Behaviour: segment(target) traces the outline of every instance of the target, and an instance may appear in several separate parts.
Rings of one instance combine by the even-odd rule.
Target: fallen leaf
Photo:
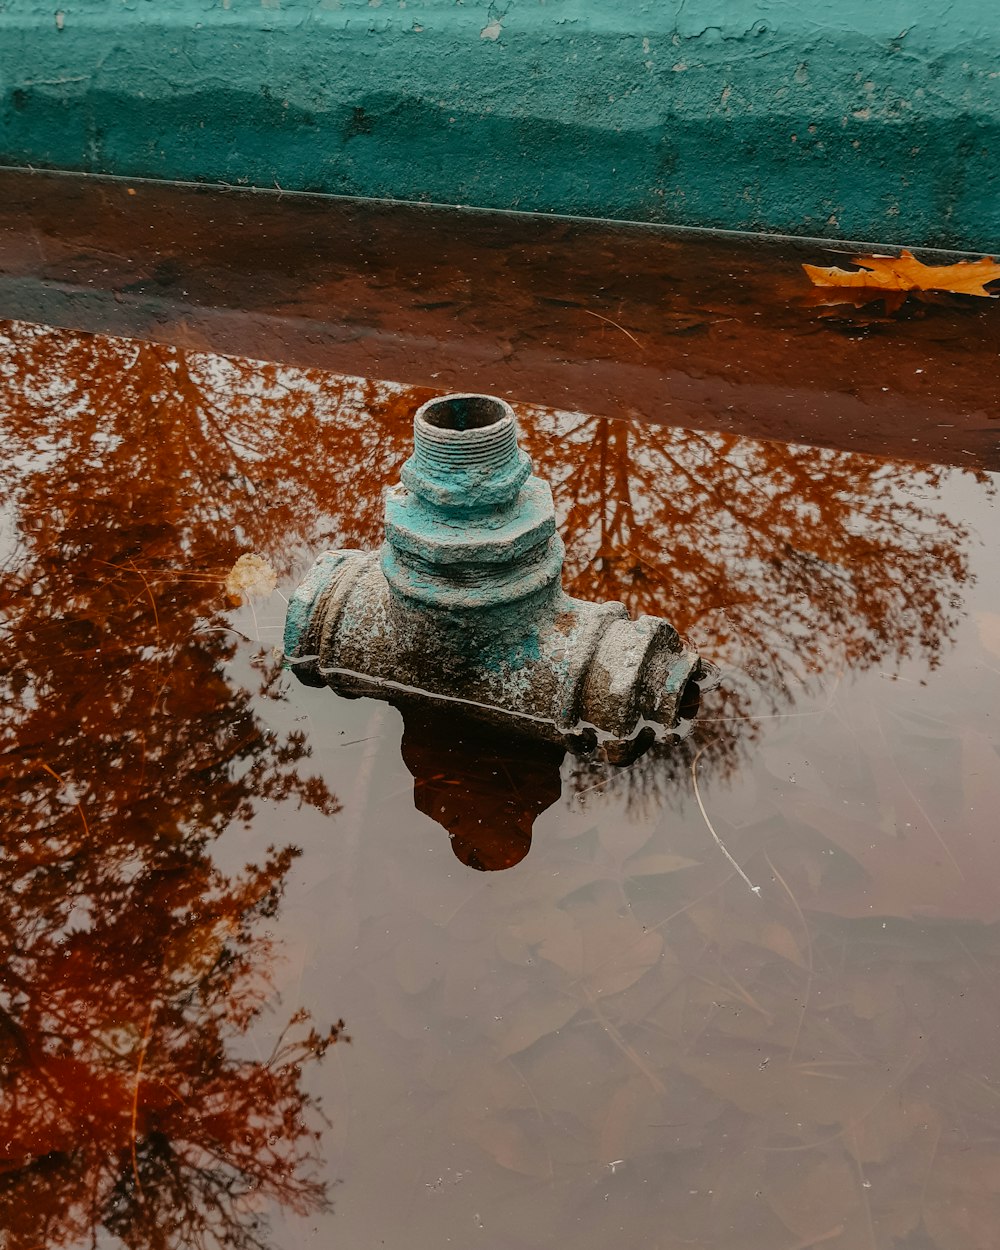
[[[433,983],[441,979],[446,963],[448,952],[447,942],[441,930],[435,926],[421,925],[411,925],[393,953],[393,964],[400,989],[407,995],[421,994]]]
[[[666,875],[691,867],[700,866],[700,862],[680,855],[668,853],[652,853],[639,857],[635,857],[627,862],[624,869],[626,877],[634,877]]]
[[[938,1137],[941,1131],[940,1119],[934,1107],[927,1103],[907,1100],[902,1093],[895,1097],[883,1099],[855,1126],[853,1144],[862,1163],[885,1163],[891,1161],[915,1135],[920,1134],[932,1140]]]
[[[984,648],[995,656],[1000,657],[1000,614],[987,612],[975,613],[975,619],[978,629],[980,640]]]
[[[645,930],[630,913],[622,915],[610,912],[606,907],[596,907],[586,915],[579,911],[577,917],[583,933],[584,946],[582,982],[587,993],[597,998],[622,992],[634,984],[659,961],[663,953],[663,940],[659,933]]]
[[[768,1159],[768,1170],[762,1191],[772,1209],[785,1226],[796,1236],[804,1238],[804,1245],[813,1246],[818,1237],[844,1223],[861,1204],[862,1196],[856,1170],[845,1155],[795,1160],[795,1166],[789,1166],[787,1158],[772,1154]]]
[[[568,913],[557,908],[551,908],[524,919],[520,924],[511,927],[511,935],[521,942],[536,955],[556,965],[571,977],[581,976],[583,956],[583,939],[580,931]]]
[[[635,1141],[636,1132],[649,1117],[650,1089],[644,1078],[633,1076],[623,1085],[615,1089],[601,1117],[597,1155],[602,1160],[616,1159],[627,1154]]]
[[[972,1155],[960,1148],[942,1153],[934,1159],[934,1167],[928,1170],[923,1215],[924,1223],[935,1244],[951,1250],[988,1250],[996,1244],[996,1230],[1000,1216],[1000,1158],[982,1148]]]
[[[814,285],[822,287],[847,287],[876,289],[884,291],[941,291],[991,298],[993,294],[985,289],[985,284],[1000,279],[1000,265],[987,256],[975,261],[962,261],[943,266],[927,266],[906,249],[897,257],[876,255],[853,258],[852,263],[863,267],[857,270],[846,270],[835,267],[827,268],[803,264],[803,268]]]
[[[544,1038],[555,1034],[577,1014],[581,1006],[578,1000],[565,995],[551,995],[540,987],[525,994],[506,1010],[504,1030],[497,1037],[497,1048],[500,1058],[507,1058],[520,1053]]]
[[[531,1125],[530,1131],[513,1119],[493,1117],[482,1121],[470,1127],[469,1135],[501,1168],[537,1179],[551,1178],[552,1166],[544,1139],[537,1124]]]
[[[238,601],[245,594],[259,594],[265,598],[275,590],[277,579],[275,571],[265,558],[256,554],[246,553],[239,557],[227,576],[225,586],[227,594]]]

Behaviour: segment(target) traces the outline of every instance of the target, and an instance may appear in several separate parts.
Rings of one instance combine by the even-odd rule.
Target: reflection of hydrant
[[[676,727],[684,689],[702,672],[699,659],[665,620],[644,615],[633,621],[620,602],[597,604],[568,597],[560,585],[564,548],[557,531],[550,487],[531,473],[530,461],[517,444],[514,414],[505,401],[481,395],[451,395],[424,403],[415,416],[415,449],[385,501],[385,543],[377,553],[348,550],[322,554],[292,597],[286,619],[284,649],[292,670],[307,684],[327,685],[344,694],[381,697],[399,704],[430,699],[497,724],[557,742],[607,745],[613,757],[625,758]]]

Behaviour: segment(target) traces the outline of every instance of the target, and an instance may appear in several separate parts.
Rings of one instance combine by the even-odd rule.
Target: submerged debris
[[[270,563],[262,556],[252,553],[246,553],[240,556],[226,577],[225,586],[227,594],[234,599],[240,601],[244,595],[257,595],[266,598],[276,589],[277,575]]]

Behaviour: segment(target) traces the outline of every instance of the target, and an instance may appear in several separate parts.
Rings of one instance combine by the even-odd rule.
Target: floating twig
[[[716,831],[708,815],[700,794],[697,776],[697,761],[710,743],[704,743],[693,758],[691,765],[691,772],[695,797],[702,816],[717,846],[752,893],[760,897],[761,887],[755,886],[739,864],[728,850]]]

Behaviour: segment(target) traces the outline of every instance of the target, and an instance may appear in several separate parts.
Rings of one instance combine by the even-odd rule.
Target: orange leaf
[[[1000,266],[989,257],[974,261],[963,261],[943,266],[926,266],[908,251],[903,249],[898,257],[877,255],[853,258],[852,263],[863,267],[858,270],[844,270],[836,267],[826,268],[803,264],[803,268],[814,285],[825,287],[858,287],[897,291],[932,290],[986,297],[992,297],[983,284],[1000,279]]]

